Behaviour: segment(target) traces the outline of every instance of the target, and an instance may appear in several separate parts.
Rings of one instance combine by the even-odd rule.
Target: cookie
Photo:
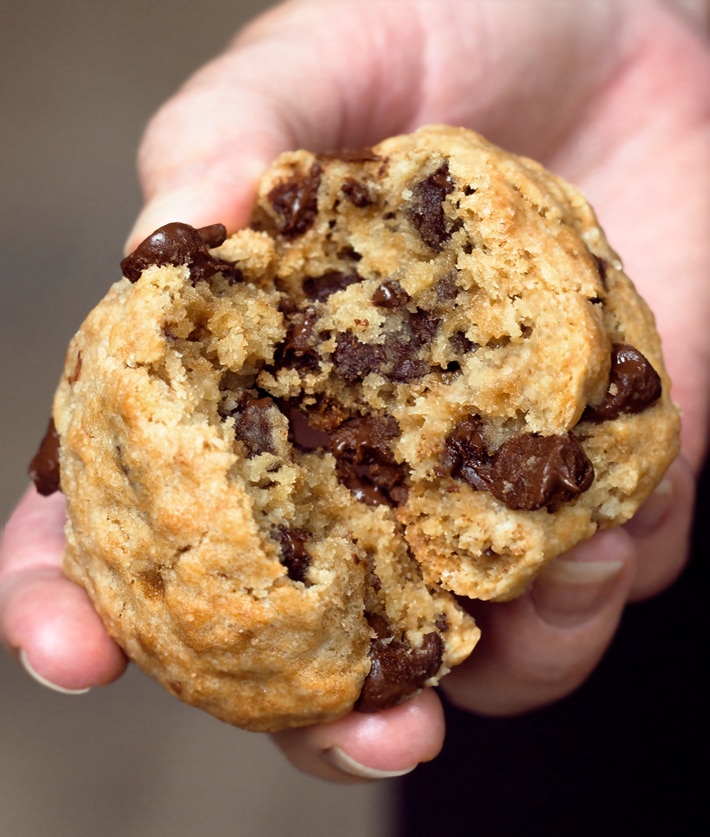
[[[33,467],[39,485],[60,481],[68,507],[65,571],[87,590],[110,632],[136,662],[178,697],[240,727],[270,731],[393,706],[441,677],[471,654],[480,633],[458,597],[504,601],[521,593],[544,564],[601,528],[625,522],[655,487],[678,449],[678,422],[651,313],[638,295],[580,192],[533,161],[507,153],[470,131],[433,125],[366,150],[326,155],[300,151],[280,156],[261,181],[251,226],[228,237],[219,225],[199,230],[176,222],[158,230],[121,263],[124,275],[87,319],[70,345],[45,450]]]

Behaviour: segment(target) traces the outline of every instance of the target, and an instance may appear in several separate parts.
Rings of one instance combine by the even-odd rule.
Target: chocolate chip
[[[409,383],[422,377],[430,371],[429,364],[417,356],[418,351],[425,345],[432,341],[441,321],[426,311],[418,309],[409,315],[400,332],[387,335],[383,343],[376,344],[362,343],[350,331],[338,336],[333,357],[333,361],[340,376],[349,383],[363,380],[370,372],[378,373],[396,383]]]
[[[407,500],[406,467],[396,461],[391,449],[391,443],[399,434],[399,427],[394,417],[370,415],[348,420],[331,433],[330,448],[336,460],[336,471],[339,481],[353,492],[358,500],[368,505],[399,505]]]
[[[476,348],[476,344],[469,339],[463,331],[459,331],[449,337],[449,343],[451,346],[457,357],[470,353]]]
[[[641,412],[656,402],[662,396],[662,385],[661,378],[644,355],[632,346],[625,344],[614,344],[612,350],[609,386],[604,400],[599,405],[588,405],[583,415],[582,420],[597,422],[616,419],[622,414],[635,414]]]
[[[570,434],[546,436],[528,433],[521,434],[506,441],[494,453],[489,453],[483,433],[481,420],[477,417],[470,417],[461,421],[446,440],[446,460],[453,477],[467,482],[474,490],[487,491],[511,509],[532,511],[544,507],[550,509],[573,499],[588,489],[594,478],[593,467],[576,438]]]
[[[313,225],[317,217],[318,209],[317,201],[322,169],[318,163],[313,163],[308,174],[295,176],[276,185],[269,193],[267,197],[278,217],[278,232],[287,239],[294,239],[306,233]]]
[[[275,454],[275,447],[273,438],[272,419],[270,414],[275,407],[273,400],[268,397],[258,398],[246,391],[242,396],[235,417],[235,437],[246,445],[249,458],[265,453]]]
[[[280,405],[281,410],[287,417],[289,424],[291,442],[300,450],[305,452],[330,448],[330,435],[312,424],[309,420],[309,416],[295,404],[284,403]]]
[[[308,539],[308,533],[301,529],[279,526],[274,529],[274,536],[281,548],[281,563],[286,567],[288,576],[292,581],[307,583],[307,574],[311,561],[311,557],[303,546]]]
[[[508,507],[515,510],[535,510],[543,507],[554,508],[565,502],[571,501],[590,487],[594,478],[594,468],[578,441],[570,434],[562,436],[540,436],[536,434],[522,434],[507,441],[497,450],[494,457],[496,478],[492,491]]]
[[[366,614],[369,622],[378,635],[372,640],[369,654],[371,661],[371,668],[354,708],[361,712],[374,712],[398,705],[422,688],[427,680],[437,674],[441,666],[444,644],[438,632],[427,633],[422,638],[422,645],[418,648],[414,648],[404,639],[395,638],[384,631],[381,625],[374,626],[372,615]]]
[[[450,233],[446,228],[443,202],[448,194],[453,191],[454,185],[449,170],[448,163],[444,163],[437,170],[414,186],[412,201],[407,214],[410,221],[417,230],[424,243],[436,252],[441,251],[444,242],[450,238]]]
[[[397,280],[388,280],[379,285],[371,297],[374,306],[391,309],[403,306],[410,300],[410,296]]]
[[[283,366],[304,371],[317,369],[319,365],[319,358],[315,343],[314,327],[318,319],[315,309],[309,308],[304,311],[295,313],[291,320],[284,343],[279,346],[276,353],[277,366]]]
[[[30,463],[29,474],[39,494],[47,497],[60,490],[60,462],[59,458],[60,440],[53,418],[50,418],[46,432],[37,452]]]
[[[336,348],[333,354],[333,361],[340,376],[349,383],[353,383],[362,380],[371,372],[379,372],[386,362],[387,354],[384,344],[368,344],[360,342],[353,333],[348,331],[343,334],[338,335],[336,342]]]
[[[437,629],[440,633],[446,633],[449,629],[449,623],[448,618],[446,614],[440,614],[435,621],[435,625]]]
[[[480,491],[491,491],[490,487],[494,480],[492,458],[488,451],[480,418],[473,416],[461,421],[446,439],[445,446],[445,452],[446,463],[453,477],[465,481],[473,488]]]
[[[121,261],[121,267],[124,276],[132,282],[136,282],[144,270],[151,266],[173,265],[177,266],[188,265],[192,282],[206,280],[217,272],[234,273],[234,266],[229,263],[213,258],[207,250],[211,247],[219,246],[226,239],[226,231],[223,225],[215,224],[198,230],[184,223],[175,222],[167,224],[155,231],[138,246],[135,251]]]
[[[373,204],[374,202],[366,185],[352,177],[348,177],[343,182],[341,189],[342,192],[351,203],[358,208],[364,208]]]
[[[440,323],[440,319],[433,316],[431,312],[422,309],[418,309],[409,316],[409,324],[415,342],[418,348],[429,344],[433,341]]]
[[[323,302],[333,294],[346,288],[363,280],[357,273],[351,273],[347,274],[342,272],[332,271],[317,277],[309,277],[304,280],[303,285],[303,291],[310,300]]]
[[[442,277],[436,284],[435,289],[438,302],[449,301],[457,297],[459,290],[456,280],[456,271],[451,271]]]
[[[388,380],[397,383],[410,383],[421,378],[430,371],[430,366],[424,361],[412,356],[412,342],[391,337],[386,343],[388,355],[388,367],[384,373]]]

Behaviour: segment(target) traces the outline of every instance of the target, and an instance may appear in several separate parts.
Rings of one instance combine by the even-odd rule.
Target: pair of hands
[[[544,0],[292,0],[261,17],[240,34],[223,55],[197,73],[151,122],[139,154],[140,173],[147,201],[127,244],[129,250],[161,224],[178,219],[200,227],[220,220],[231,230],[248,223],[257,177],[280,151],[298,147],[322,150],[362,147],[433,121],[472,127],[504,147],[537,158],[585,190],[630,274],[657,315],[676,400],[683,410],[682,453],[650,500],[626,526],[600,533],[550,565],[521,598],[507,604],[470,603],[484,636],[471,659],[447,677],[441,687],[461,708],[489,715],[512,715],[547,704],[573,691],[594,668],[613,635],[625,604],[661,592],[677,575],[686,560],[697,473],[704,457],[710,386],[710,341],[705,336],[710,303],[708,282],[710,199],[710,51],[704,39],[663,0],[588,0],[577,4]],[[6,526],[0,548],[0,638],[37,678],[62,690],[79,691],[116,680],[126,667],[124,655],[107,635],[83,591],[65,579],[61,570],[64,512],[62,495],[41,498],[30,488]],[[277,734],[275,740],[296,767],[322,778],[347,782],[398,775],[437,755],[444,737],[443,715],[436,692],[427,690],[406,704],[374,715],[352,714],[334,723]]]

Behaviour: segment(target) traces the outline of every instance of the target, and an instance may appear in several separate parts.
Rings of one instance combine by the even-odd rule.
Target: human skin
[[[248,221],[257,178],[278,152],[298,147],[320,150],[364,146],[427,123],[444,122],[472,127],[506,148],[532,156],[581,187],[593,204],[613,246],[622,254],[627,270],[655,312],[676,400],[683,412],[682,452],[653,496],[628,525],[599,533],[550,565],[523,596],[507,604],[470,603],[484,636],[472,657],[444,680],[441,687],[459,707],[496,717],[521,713],[560,699],[582,684],[605,651],[627,603],[657,594],[673,582],[686,561],[697,474],[704,460],[708,418],[710,288],[706,280],[710,253],[710,53],[702,32],[661,0],[375,0],[293,0],[262,16],[236,37],[224,53],[195,76],[153,118],[140,149],[139,168],[147,203],[128,239],[128,250],[165,221],[182,220],[198,226],[220,221],[233,231]],[[107,635],[83,591],[65,579],[61,570],[64,509],[61,494],[43,499],[30,487],[5,529],[0,550],[0,636],[31,672],[52,686],[75,692],[116,680],[126,667],[125,656]],[[293,764],[310,774],[337,781],[359,781],[400,774],[437,755],[446,732],[437,692],[427,690],[401,706],[373,715],[353,713],[337,722],[276,734],[275,740]]]

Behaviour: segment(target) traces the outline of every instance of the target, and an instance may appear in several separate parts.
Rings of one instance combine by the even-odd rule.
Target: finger
[[[548,566],[524,595],[510,603],[474,603],[473,611],[483,635],[473,655],[443,681],[443,687],[454,703],[466,709],[493,716],[513,715],[543,706],[569,694],[582,683],[600,660],[616,629],[636,572],[635,548],[631,536],[621,528],[600,532]]]
[[[19,657],[28,672],[43,684],[61,691],[76,692],[115,680],[125,670],[126,662],[123,653],[109,637],[84,591],[64,577],[61,566],[63,544],[64,500],[60,493],[44,499],[32,487],[24,496],[4,530],[0,550],[0,637],[6,646]]]
[[[227,52],[198,72],[151,121],[139,154],[139,170],[147,203],[129,239],[129,248],[167,221],[181,220],[200,226],[219,221],[232,230],[248,221],[256,179],[279,152],[301,146],[316,151],[361,147],[428,122],[444,122],[477,128],[501,144],[541,157],[558,145],[578,109],[588,100],[590,88],[603,86],[620,59],[614,37],[618,15],[612,4],[592,5],[584,29],[577,26],[577,15],[563,4],[547,2],[554,14],[546,16],[522,1],[512,17],[496,0],[448,5],[446,15],[440,14],[438,0],[349,1],[338,4],[291,1],[259,19],[231,44]],[[565,75],[564,91],[557,82],[562,71]]]
[[[648,598],[661,592],[676,579],[686,564],[690,550],[690,536],[693,518],[695,495],[695,477],[689,463],[681,456],[676,459],[654,493],[623,528],[632,537],[637,556],[636,571],[629,594],[630,602]]]
[[[414,698],[394,708],[371,714],[354,712],[332,723],[278,732],[272,738],[292,764],[304,772],[316,777],[336,782],[353,783],[400,776],[413,770],[417,764],[433,759],[440,752],[444,736],[444,721],[440,702],[433,689],[426,689]]]

